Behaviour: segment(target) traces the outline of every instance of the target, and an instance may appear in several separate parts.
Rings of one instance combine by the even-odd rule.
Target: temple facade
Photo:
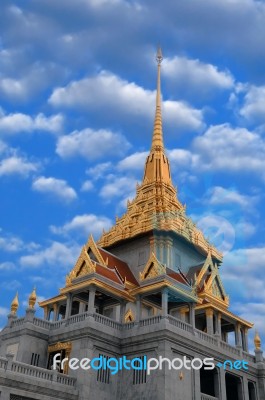
[[[17,317],[19,303],[17,294],[12,303],[6,327],[0,332],[0,400],[7,400],[68,400],[106,399],[114,400],[265,400],[265,365],[259,334],[255,335],[255,355],[249,354],[248,341],[248,331],[254,325],[229,311],[229,297],[224,288],[219,272],[222,262],[222,254],[209,242],[186,214],[185,206],[178,200],[176,190],[172,183],[170,164],[165,152],[163,141],[161,109],[160,74],[162,55],[160,49],[157,54],[158,74],[155,119],[150,152],[146,160],[142,183],[137,186],[135,199],[128,202],[126,212],[108,232],[104,232],[97,242],[91,235],[81,251],[79,258],[66,277],[65,286],[53,297],[39,303],[43,311],[43,319],[35,316],[36,290],[30,295],[28,307],[23,317]],[[70,359],[108,360],[123,358],[130,360],[137,358],[137,368],[123,369],[115,373],[98,362],[96,369],[72,368]],[[148,372],[143,366],[146,360],[160,357],[170,360],[189,360],[189,366],[194,360],[201,361],[201,368],[171,367],[166,360],[161,367]],[[214,360],[213,369],[206,369],[205,358]],[[53,367],[55,355],[59,362]]]

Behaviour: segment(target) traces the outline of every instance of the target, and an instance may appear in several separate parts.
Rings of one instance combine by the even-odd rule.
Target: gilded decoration
[[[60,352],[63,350],[65,350],[65,358],[70,358],[70,354],[72,349],[72,343],[70,342],[59,342],[51,346],[50,344],[48,347],[48,353],[51,353]],[[63,372],[64,374],[68,374],[69,367],[68,360],[66,361],[64,365]]]
[[[154,278],[158,276],[165,275],[166,273],[166,267],[159,262],[156,257],[154,253],[152,253],[143,271],[141,272],[140,273],[140,281],[147,280],[145,279],[150,279]]]
[[[18,294],[18,292],[17,292],[12,302],[10,307],[11,313],[11,314],[16,315],[19,305]]]
[[[81,253],[74,267],[70,273],[66,276],[66,286],[68,286],[72,284],[73,279],[77,278],[78,277],[90,274],[95,272],[96,268],[95,262],[92,261],[89,256],[87,252],[87,248],[85,245],[82,249]]]
[[[49,345],[48,348],[48,352],[54,352],[58,351],[65,350],[71,351],[72,347],[72,343],[70,342],[57,342],[57,343],[53,345]]]
[[[125,317],[125,323],[127,323],[135,321],[135,317],[131,309],[130,309],[126,312]]]
[[[157,82],[156,109],[151,149],[146,161],[143,179],[141,184],[136,186],[136,197],[131,201],[127,201],[127,212],[120,218],[117,217],[115,225],[107,232],[103,232],[97,244],[102,247],[108,247],[119,241],[137,236],[137,235],[158,229],[162,231],[172,231],[183,237],[189,242],[196,246],[197,249],[204,254],[212,253],[213,257],[221,262],[222,254],[204,238],[203,234],[189,218],[185,214],[186,206],[182,204],[177,197],[177,192],[172,182],[171,176],[170,165],[164,149],[162,124],[161,103],[160,72],[162,59],[159,55]]]
[[[195,286],[198,290],[202,289],[202,294],[207,294],[219,301],[220,301],[226,305],[228,305],[229,301],[228,296],[226,296],[225,290],[220,277],[218,269],[217,264],[213,262],[210,252],[208,255],[202,268],[201,269],[199,274],[195,281]]]

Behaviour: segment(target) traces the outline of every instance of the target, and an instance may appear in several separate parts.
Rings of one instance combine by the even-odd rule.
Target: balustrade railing
[[[18,318],[13,320],[11,324],[12,329],[14,327],[18,327],[23,325],[24,323],[25,318],[23,316],[22,318]]]
[[[219,400],[217,399],[219,398],[215,397],[205,394],[202,393],[201,396],[201,400]]]
[[[188,323],[177,318],[169,315],[168,318],[169,323],[175,326],[184,331],[192,333],[193,331],[192,325],[188,324]]]
[[[250,362],[255,363],[255,356],[244,351],[242,352],[243,358],[243,359]]]
[[[2,369],[6,369],[7,363],[8,362],[7,359],[0,357],[0,368]]]
[[[73,315],[66,319],[58,321],[48,321],[40,318],[34,317],[32,322],[34,325],[47,330],[55,330],[64,326],[73,325],[86,320],[90,315],[94,320],[94,321],[103,325],[110,327],[119,331],[127,331],[136,327],[144,327],[159,324],[164,318],[160,315],[158,315],[142,319],[138,322],[135,321],[123,324],[103,315],[96,313],[90,314],[92,313],[85,312],[85,313]],[[181,331],[189,333],[196,336],[201,340],[215,346],[219,346],[224,350],[238,357],[242,356],[247,361],[255,363],[255,357],[252,355],[213,336],[192,327],[192,325],[188,323],[170,315],[167,315],[166,319],[170,325],[177,327]],[[24,317],[13,320],[11,324],[11,328],[16,327],[21,327],[26,321]],[[0,360],[0,368],[3,361]]]
[[[220,345],[222,349],[227,351],[235,355],[240,356],[241,350],[237,348],[223,341],[220,341]]]
[[[42,328],[46,329],[50,329],[50,327],[52,323],[52,322],[45,320],[35,317],[33,319],[33,324]]]
[[[139,326],[147,326],[159,323],[161,321],[162,317],[161,315],[156,315],[158,316],[154,316],[143,319],[139,321]]]
[[[94,313],[93,316],[96,322],[98,322],[102,324],[110,327],[116,329],[121,330],[123,325],[123,324],[116,321],[112,319],[97,313]]]
[[[15,361],[12,361],[10,367],[10,372],[17,374],[22,374],[29,377],[35,378],[42,379],[46,381],[55,382],[68,386],[75,388],[76,386],[76,378],[71,377],[67,375],[59,373],[56,371],[46,369],[30,365]],[[8,360],[4,358],[0,357],[0,369],[7,369],[8,364]]]
[[[216,338],[208,334],[197,329],[193,330],[195,331],[195,335],[196,335],[201,339],[207,342],[212,344],[213,345],[217,346],[217,342],[218,343]]]

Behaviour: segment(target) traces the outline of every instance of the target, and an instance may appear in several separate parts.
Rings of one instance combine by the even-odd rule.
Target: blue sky
[[[90,233],[96,237],[115,222],[115,216],[124,213],[127,199],[134,197],[136,181],[141,182],[144,162],[151,142],[155,103],[156,67],[155,56],[157,44],[161,44],[164,56],[162,68],[163,118],[165,144],[171,163],[173,179],[177,186],[179,199],[187,205],[187,212],[225,254],[221,274],[231,301],[231,310],[255,324],[257,329],[265,336],[265,291],[264,185],[265,179],[265,2],[248,0],[192,0],[184,2],[163,1],[87,0],[45,0],[23,2],[2,0],[0,20],[0,177],[1,196],[0,221],[0,260],[1,282],[0,328],[5,325],[10,302],[18,289],[20,302],[19,315],[23,315],[29,294],[35,284],[40,300],[56,294]]]

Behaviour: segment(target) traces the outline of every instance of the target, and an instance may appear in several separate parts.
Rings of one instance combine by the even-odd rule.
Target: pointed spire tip
[[[156,60],[158,64],[161,64],[163,59],[162,51],[160,46],[159,45],[157,49]]]

